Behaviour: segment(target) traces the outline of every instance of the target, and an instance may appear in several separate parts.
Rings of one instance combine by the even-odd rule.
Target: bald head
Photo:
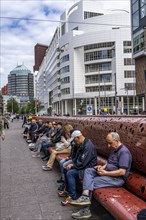
[[[111,132],[107,135],[106,140],[108,144],[108,147],[111,147],[116,149],[117,148],[121,145],[120,138],[119,134],[116,132]]]

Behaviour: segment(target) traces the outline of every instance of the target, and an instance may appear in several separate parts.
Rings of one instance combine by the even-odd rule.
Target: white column
[[[68,112],[67,104],[67,100],[65,100],[65,112],[63,113],[67,114]]]
[[[124,99],[122,95],[121,100],[121,112],[123,115],[124,109]]]
[[[94,103],[95,115],[97,115],[97,97],[94,98]]]
[[[146,110],[145,109],[145,101],[143,96],[142,98],[142,111]]]
[[[74,99],[73,102],[73,116],[76,116],[77,114],[76,103],[76,99]]]
[[[64,113],[63,105],[63,101],[61,101],[61,115],[65,114]]]

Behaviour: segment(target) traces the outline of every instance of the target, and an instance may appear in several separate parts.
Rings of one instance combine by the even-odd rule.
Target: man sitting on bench
[[[119,134],[115,132],[112,132],[107,135],[106,140],[108,144],[108,147],[112,148],[112,150],[109,156],[107,163],[103,166],[99,165],[94,167],[95,168],[88,168],[85,170],[83,182],[83,191],[81,197],[80,196],[77,200],[73,200],[69,203],[73,205],[85,206],[84,208],[75,213],[72,213],[72,217],[76,219],[87,218],[91,217],[90,206],[91,205],[92,191],[95,189],[107,187],[118,187],[122,186],[125,182],[129,174],[131,166],[132,161],[132,157],[130,152],[127,147],[122,144],[120,140]]]

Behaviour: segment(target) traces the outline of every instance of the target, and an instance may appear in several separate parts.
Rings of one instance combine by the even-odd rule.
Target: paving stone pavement
[[[29,150],[28,145],[22,135],[23,129],[21,126],[23,121],[19,120],[19,121],[13,120],[15,121],[10,123],[10,129],[6,130],[6,136],[5,141],[0,142],[0,188],[1,197],[0,202],[0,219],[3,220],[71,220],[71,213],[78,210],[78,208],[73,206],[63,207],[60,203],[62,199],[57,196],[57,189],[58,185],[56,181],[60,176],[60,172],[58,162],[56,162],[53,171],[46,172],[41,169],[41,166],[45,164],[40,158],[32,158],[32,152]],[[114,220],[105,209],[96,202],[93,202],[93,204],[91,207],[92,215],[91,220]]]

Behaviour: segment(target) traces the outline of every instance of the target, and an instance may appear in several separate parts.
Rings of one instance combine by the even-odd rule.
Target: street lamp
[[[13,111],[14,113],[13,108],[13,96],[11,96],[12,103],[11,104],[12,109],[11,110],[13,116]]]
[[[119,89],[121,90],[125,90],[125,91],[127,94],[127,115],[129,115],[129,100],[128,87],[127,86],[124,88]]]
[[[127,92],[127,113],[129,116],[129,100],[128,91],[128,87],[125,87],[125,91]]]
[[[98,77],[99,75],[98,86],[99,90],[98,88],[99,94],[99,100],[98,98],[99,101],[98,102],[99,114],[100,115],[101,104],[100,103],[100,71]]]
[[[117,116],[117,86],[116,73],[114,73],[115,77],[115,113]]]

